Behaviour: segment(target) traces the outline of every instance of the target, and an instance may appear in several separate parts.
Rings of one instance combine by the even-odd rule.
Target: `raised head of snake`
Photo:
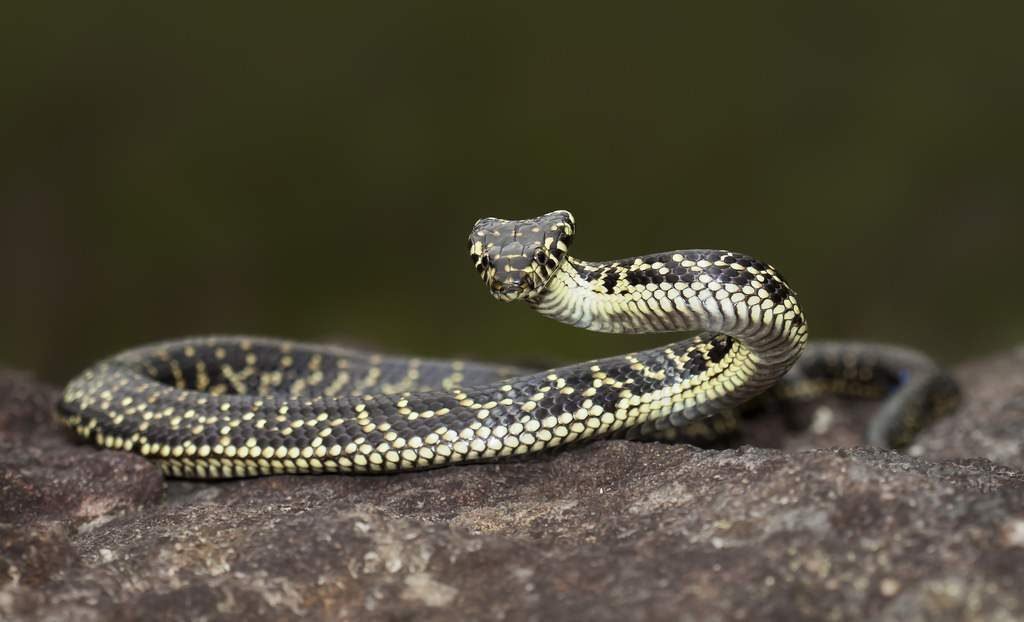
[[[523,220],[507,220],[495,218],[485,218],[477,221],[469,235],[469,251],[476,269],[494,297],[500,301],[534,300],[544,289],[552,276],[566,259],[575,229],[574,219],[568,211],[560,210],[533,219]]]

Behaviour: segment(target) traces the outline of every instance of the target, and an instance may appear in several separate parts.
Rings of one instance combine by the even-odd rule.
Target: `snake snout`
[[[491,293],[497,299],[503,301],[514,301],[523,296],[527,289],[526,285],[521,281],[510,277],[503,280],[494,279],[490,284]]]

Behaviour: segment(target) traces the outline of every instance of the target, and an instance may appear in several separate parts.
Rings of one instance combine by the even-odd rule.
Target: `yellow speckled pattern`
[[[211,337],[176,340],[130,350],[94,365],[68,384],[58,408],[66,424],[103,447],[132,451],[159,460],[167,476],[195,478],[231,478],[281,473],[396,472],[525,454],[607,434],[648,434],[697,420],[739,404],[772,385],[791,368],[805,346],[807,327],[794,293],[775,269],[746,255],[720,250],[675,251],[607,262],[583,262],[567,255],[576,228],[570,213],[562,211],[527,221],[479,220],[469,238],[471,259],[493,295],[501,301],[522,300],[544,315],[575,326],[606,332],[706,331],[696,337],[661,348],[537,372],[473,363],[383,357],[334,347],[248,337]]]

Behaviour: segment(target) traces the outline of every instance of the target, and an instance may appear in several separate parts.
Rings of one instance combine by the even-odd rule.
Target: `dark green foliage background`
[[[329,6],[120,3],[99,1],[8,5],[0,31],[0,203],[5,275],[0,321],[0,359],[59,381],[99,356],[144,341],[192,333],[245,332],[318,339],[335,337],[396,351],[515,360],[573,360],[647,346],[660,339],[600,336],[565,327],[488,297],[465,256],[464,238],[476,217],[524,217],[566,207],[580,224],[576,255],[595,260],[693,246],[743,250],[776,264],[799,290],[815,337],[896,341],[923,347],[950,362],[1010,346],[1024,337],[1021,260],[1024,64],[1020,3],[854,2],[602,4],[584,3],[335,3]]]

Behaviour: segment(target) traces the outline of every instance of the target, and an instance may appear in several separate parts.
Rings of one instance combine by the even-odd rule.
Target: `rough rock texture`
[[[870,406],[827,403],[795,417],[811,422],[805,432],[786,431],[795,416],[755,423],[745,439],[778,448],[715,450],[615,440],[510,464],[480,465],[389,477],[285,476],[223,483],[163,482],[154,467],[136,456],[75,445],[49,418],[56,391],[16,372],[0,372],[0,620],[262,619],[423,620],[737,620],[1020,620],[1024,611],[1024,349],[960,368],[968,398],[961,413],[926,432],[909,456],[873,449],[814,449],[850,439],[850,422],[870,412]]]
[[[959,415],[942,421],[922,435],[912,453],[935,459],[979,456],[1024,471],[1024,378],[1024,344],[1000,357],[964,364],[957,371],[957,378],[967,396]]]

